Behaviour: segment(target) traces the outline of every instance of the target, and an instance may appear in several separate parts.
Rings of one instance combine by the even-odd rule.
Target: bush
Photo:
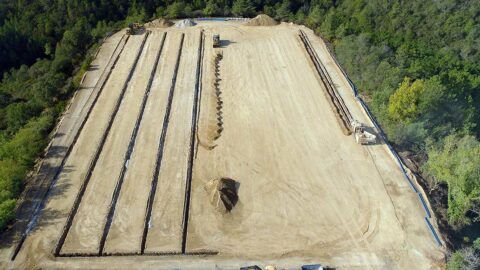
[[[418,107],[419,107],[420,99],[424,91],[424,84],[423,80],[417,80],[412,83],[410,78],[406,77],[394,94],[390,97],[389,104],[388,112],[391,119],[400,121],[404,123],[408,123],[414,121],[418,116],[421,113]]]
[[[186,14],[184,12],[185,8],[185,4],[182,2],[174,2],[174,3],[168,6],[166,10],[166,14],[165,17],[170,18],[177,18],[182,17]]]
[[[449,259],[447,266],[447,269],[450,270],[460,270],[464,269],[464,265],[465,266],[463,254],[461,252],[457,251],[458,252],[454,252]]]
[[[6,200],[0,203],[0,231],[4,229],[8,223],[9,222],[14,218],[14,210],[16,202],[14,199],[9,199],[11,200]]]
[[[460,137],[456,135],[449,135],[441,143],[435,144],[431,141],[428,146],[428,160],[426,164],[426,170],[438,181],[447,183],[448,187],[448,214],[449,222],[454,225],[459,227],[472,223],[472,218],[466,214],[471,211],[476,214],[477,219],[480,212],[480,143],[474,136],[468,136]]]

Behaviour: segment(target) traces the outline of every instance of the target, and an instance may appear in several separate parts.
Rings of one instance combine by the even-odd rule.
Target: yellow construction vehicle
[[[128,25],[127,32],[125,32],[129,35],[135,34],[139,32],[144,29],[144,28],[143,24],[137,23],[129,23]]]

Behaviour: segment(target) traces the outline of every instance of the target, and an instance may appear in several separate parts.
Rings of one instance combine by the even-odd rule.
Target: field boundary
[[[86,104],[91,99],[93,94],[93,100],[91,104],[88,108],[87,112],[81,124],[77,130],[72,141],[69,145],[61,161],[60,166],[57,167],[49,185],[43,196],[40,196],[37,191],[36,197],[41,197],[41,199],[35,207],[31,218],[24,232],[14,249],[10,259],[13,261],[18,254],[29,233],[33,229],[40,214],[40,212],[43,208],[52,188],[55,184],[59,174],[77,141],[89,116],[99,97],[102,91],[104,86],[116,64],[129,38],[129,37],[124,34],[120,39],[112,53],[105,67],[95,85],[91,95],[88,98]],[[51,144],[51,141],[45,151],[47,152],[41,163],[39,168],[36,173],[37,174],[40,172],[45,160],[48,156]],[[65,116],[65,112],[56,127],[54,134],[56,134]],[[65,111],[68,111],[78,92],[76,91]],[[123,44],[118,54],[114,57],[121,43]],[[45,176],[41,181],[43,183],[49,177]],[[23,196],[19,205],[23,204],[24,198]],[[98,92],[94,90],[98,88]]]
[[[119,108],[122,101],[130,80],[135,70],[140,56],[143,50],[146,41],[149,35],[149,32],[146,32],[141,45],[138,51],[127,78],[123,86],[119,97],[118,98],[113,111],[109,119],[106,129],[103,134],[99,145],[95,153],[93,158],[88,166],[87,173],[83,181],[79,191],[76,197],[73,205],[64,227],[61,235],[54,249],[54,255],[57,256],[59,255],[70,228],[73,222],[73,220],[77,212],[83,196],[87,187],[94,169],[97,161],[102,151],[112,125]]]
[[[164,145],[168,127],[173,98],[175,90],[177,78],[178,71],[182,54],[185,34],[182,33],[175,66],[172,78],[171,86],[169,92],[168,100],[162,128],[162,132],[160,138],[157,152],[156,163],[152,180],[150,192],[147,202],[147,206],[144,224],[144,228],[141,241],[140,253],[143,255],[145,250],[146,241],[148,234],[149,224],[150,220],[158,182],[159,174],[161,167],[163,156]]]
[[[416,186],[408,174],[408,167],[405,166],[401,158],[396,151],[390,144],[387,139],[386,135],[381,127],[376,120],[376,119],[371,113],[368,107],[359,94],[358,90],[336,58],[334,54],[327,44],[327,42],[322,37],[322,41],[323,41],[328,52],[336,65],[343,74],[349,84],[354,95],[356,99],[360,104],[366,114],[377,130],[382,139],[390,151],[390,152],[396,160],[402,173],[412,189],[418,196],[420,202],[425,212],[425,221],[428,229],[431,233],[434,239],[438,246],[443,246],[443,242],[440,238],[438,233],[437,233],[430,220],[431,219],[435,220],[431,213],[431,205],[428,200],[428,196],[426,196],[425,191],[420,186],[415,176],[414,178]],[[420,188],[416,188],[417,184]],[[427,199],[425,201],[425,196]]]

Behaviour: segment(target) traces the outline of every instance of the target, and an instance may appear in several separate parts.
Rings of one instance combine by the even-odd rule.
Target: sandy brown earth
[[[348,83],[326,49],[325,44],[308,29],[288,24],[273,26],[244,26],[239,22],[200,22],[196,27],[152,29],[139,56],[136,68],[121,100],[122,89],[146,34],[131,35],[120,57],[53,188],[37,225],[27,238],[15,261],[9,260],[12,244],[1,248],[1,268],[130,269],[134,268],[233,269],[249,264],[274,265],[291,268],[315,262],[342,269],[437,269],[443,266],[444,249],[437,246],[424,222],[424,211],[385,144],[365,146],[357,144],[352,136],[345,136],[325,95],[324,87],[298,36],[298,29],[304,29],[354,118],[372,127],[372,123],[355,99]],[[145,253],[160,253],[164,255],[88,257],[54,257],[53,251],[62,233],[76,197],[86,177],[90,178],[59,254],[97,253],[115,190],[120,190],[103,250],[108,254],[140,254],[148,202],[153,180],[158,179],[145,243]],[[188,254],[207,251],[219,253],[215,255],[175,255],[182,252],[185,195],[197,66],[200,32],[204,29],[205,43],[198,120],[198,131],[195,137],[193,172],[185,249]],[[238,181],[238,202],[230,213],[219,212],[212,206],[205,184],[222,176]],[[139,114],[164,33],[165,41],[145,104],[128,162],[125,158]],[[170,113],[166,110],[182,33],[185,33]],[[213,33],[219,33],[222,40],[220,48],[212,48]],[[101,49],[99,59],[111,57],[113,48]],[[122,186],[117,188],[123,166],[125,171]],[[215,56],[222,55],[215,75]],[[214,79],[218,78],[220,94],[215,92]],[[110,38],[111,42],[118,42],[120,33]],[[157,179],[154,171],[160,161]],[[169,129],[163,130],[167,118]],[[158,160],[159,148],[164,151]],[[98,160],[93,159],[98,150]],[[165,140],[161,145],[162,132]]]

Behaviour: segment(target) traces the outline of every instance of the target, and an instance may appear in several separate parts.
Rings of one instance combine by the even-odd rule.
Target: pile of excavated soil
[[[263,14],[261,14],[259,15],[245,23],[245,25],[250,26],[271,26],[279,24],[280,23],[267,15]]]
[[[238,184],[235,180],[228,178],[222,178],[216,179],[210,181],[206,184],[205,189],[209,195],[210,201],[216,210],[222,213],[227,213],[231,211],[235,206],[238,201]]]
[[[178,28],[183,28],[190,27],[196,25],[196,23],[191,19],[185,19],[180,21],[179,21],[174,25]]]
[[[173,22],[170,21],[166,19],[160,18],[155,20],[154,20],[145,24],[146,27],[153,28],[165,28],[169,27],[173,25]]]

